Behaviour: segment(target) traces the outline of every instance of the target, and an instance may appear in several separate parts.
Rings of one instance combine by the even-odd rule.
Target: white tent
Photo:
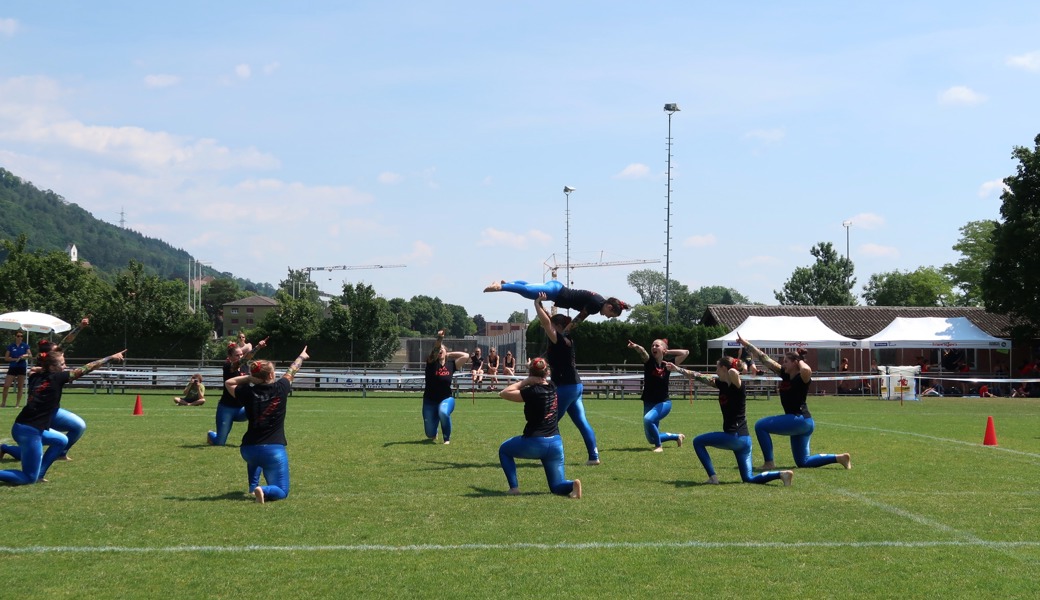
[[[860,348],[860,341],[837,334],[821,322],[818,317],[805,317],[775,316],[769,317],[749,316],[736,329],[724,336],[707,341],[709,348],[738,348],[742,346],[737,340],[737,332],[744,339],[761,348]]]
[[[1011,349],[1010,341],[989,335],[975,325],[966,317],[939,318],[935,317],[909,318],[898,317],[880,332],[863,340],[864,347],[872,349],[881,348],[970,348]]]

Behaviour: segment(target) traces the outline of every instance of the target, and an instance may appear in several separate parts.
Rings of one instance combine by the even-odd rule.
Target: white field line
[[[980,443],[948,438],[934,436],[907,431],[885,429],[873,427],[851,425],[840,423],[819,423],[831,427],[840,427],[891,434],[907,436],[954,444],[995,451],[1004,452],[1036,459],[1040,459],[1040,454],[1020,451],[998,446],[989,446],[983,447]]]
[[[104,553],[235,553],[258,552],[349,552],[354,553],[377,552],[398,553],[444,551],[472,551],[559,550],[574,551],[588,550],[693,549],[756,549],[775,550],[815,548],[916,548],[975,547],[1004,550],[1040,547],[1040,540],[1001,542],[971,539],[947,541],[884,541],[862,542],[851,541],[815,542],[719,542],[697,541],[655,542],[593,542],[548,544],[540,543],[482,544],[363,545],[282,545],[130,547],[122,546],[56,546],[0,547],[0,554],[81,554]]]

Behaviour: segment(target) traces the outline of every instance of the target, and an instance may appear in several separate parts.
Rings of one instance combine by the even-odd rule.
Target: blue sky
[[[542,280],[546,262],[566,263],[565,185],[570,186],[570,263],[659,260],[658,264],[571,269],[573,285],[636,302],[625,278],[633,268],[664,268],[667,116],[663,104],[680,104],[672,120],[671,275],[691,288],[723,284],[768,305],[796,267],[811,265],[810,246],[826,240],[845,253],[846,230],[859,288],[873,273],[955,262],[959,228],[971,220],[999,218],[1001,179],[1014,173],[1013,146],[1031,146],[1040,129],[1040,4],[998,1],[987,3],[912,1],[889,5],[800,1],[780,3],[620,2],[179,2],[8,2],[0,6],[0,166],[116,224],[123,210],[128,227],[178,246],[218,269],[275,285],[291,266],[406,264],[402,269],[315,272],[321,289],[337,294],[344,280],[369,282],[385,298],[431,295],[496,321],[531,305],[518,297],[480,292],[494,278]]]

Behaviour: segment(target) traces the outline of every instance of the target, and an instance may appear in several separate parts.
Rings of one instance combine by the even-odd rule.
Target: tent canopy
[[[821,322],[818,317],[804,317],[774,316],[770,317],[750,316],[729,334],[708,341],[708,348],[738,348],[742,346],[737,340],[737,333],[759,348],[860,348],[860,341],[837,334]]]
[[[897,317],[890,324],[877,334],[861,341],[867,348],[975,348],[1010,349],[1012,344],[1007,340],[994,337],[986,333],[965,317],[953,317],[947,318],[931,317],[913,318]]]

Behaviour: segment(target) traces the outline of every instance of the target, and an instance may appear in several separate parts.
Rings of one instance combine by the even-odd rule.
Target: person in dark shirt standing
[[[9,388],[13,382],[16,386],[16,399],[15,408],[19,407],[21,403],[28,365],[28,361],[33,358],[28,343],[24,341],[24,332],[19,330],[14,333],[14,342],[7,345],[4,360],[9,363],[8,369],[3,385],[1,407],[6,407]]]
[[[810,455],[810,439],[814,429],[814,422],[807,406],[807,397],[813,371],[798,352],[789,352],[784,355],[782,366],[738,334],[737,340],[749,351],[780,377],[779,394],[784,414],[761,418],[754,424],[755,432],[764,457],[763,470],[775,469],[771,434],[789,436],[795,464],[800,468],[813,468],[838,463],[848,470],[852,467],[849,453]]]
[[[281,378],[276,379],[273,363],[265,360],[257,361],[251,366],[249,375],[241,375],[225,381],[225,387],[233,397],[242,403],[248,419],[248,428],[241,441],[240,453],[247,466],[248,488],[258,503],[262,504],[269,500],[282,500],[288,496],[290,489],[289,468],[284,427],[287,401],[291,392],[293,379],[305,360],[309,358],[306,346]],[[268,485],[259,485],[261,474]]]
[[[531,361],[528,378],[511,384],[500,393],[501,398],[514,402],[523,403],[526,424],[522,435],[511,438],[502,443],[499,450],[499,458],[509,486],[508,494],[520,494],[515,458],[539,459],[542,463],[550,490],[553,494],[566,495],[577,500],[582,497],[582,486],[580,480],[569,480],[565,479],[563,445],[558,426],[559,407],[555,385],[548,380],[549,368],[545,359],[538,357]]]
[[[448,352],[442,344],[445,331],[441,330],[437,332],[434,346],[427,360],[425,371],[425,387],[423,397],[422,413],[426,437],[432,442],[436,442],[438,426],[440,426],[444,444],[449,444],[452,431],[452,422],[451,415],[455,407],[455,401],[452,390],[453,374],[460,369],[468,354],[462,351]]]
[[[599,314],[611,318],[619,317],[623,311],[630,308],[628,304],[614,297],[606,298],[592,291],[572,289],[555,280],[539,284],[531,284],[524,281],[503,282],[495,282],[485,288],[484,292],[495,292],[504,291],[516,293],[530,300],[537,300],[540,294],[545,294],[545,298],[553,302],[557,308],[565,309],[578,310],[579,314],[574,319],[575,324],[582,322],[589,316]]]
[[[647,441],[654,445],[653,452],[663,452],[662,442],[675,440],[680,448],[686,436],[681,433],[662,433],[659,428],[660,422],[670,413],[672,406],[669,396],[669,382],[670,374],[665,364],[665,358],[670,355],[675,357],[674,364],[678,365],[689,356],[689,351],[684,349],[669,349],[667,339],[658,339],[653,341],[650,354],[641,346],[631,341],[628,342],[628,347],[637,351],[644,362],[644,381],[642,394],[644,431]]]
[[[547,338],[548,344],[545,357],[552,372],[553,382],[556,386],[559,400],[559,412],[568,414],[582,436],[588,455],[587,466],[601,465],[595,433],[587,419],[582,399],[583,385],[576,367],[576,357],[574,343],[570,336],[569,332],[573,325],[571,318],[563,314],[549,315],[542,305],[546,295],[542,294],[534,302],[536,313]]]
[[[717,373],[715,377],[708,377],[694,371],[689,371],[671,363],[665,363],[670,371],[677,372],[718,389],[718,399],[723,418],[723,431],[698,435],[693,441],[695,451],[709,477],[707,484],[718,484],[719,480],[706,447],[712,447],[730,450],[734,452],[742,481],[746,483],[762,484],[781,478],[785,486],[790,486],[793,478],[793,471],[767,471],[754,475],[752,467],[752,441],[747,427],[746,414],[746,392],[742,384],[739,370],[743,365],[742,361],[724,355],[717,363]]]

